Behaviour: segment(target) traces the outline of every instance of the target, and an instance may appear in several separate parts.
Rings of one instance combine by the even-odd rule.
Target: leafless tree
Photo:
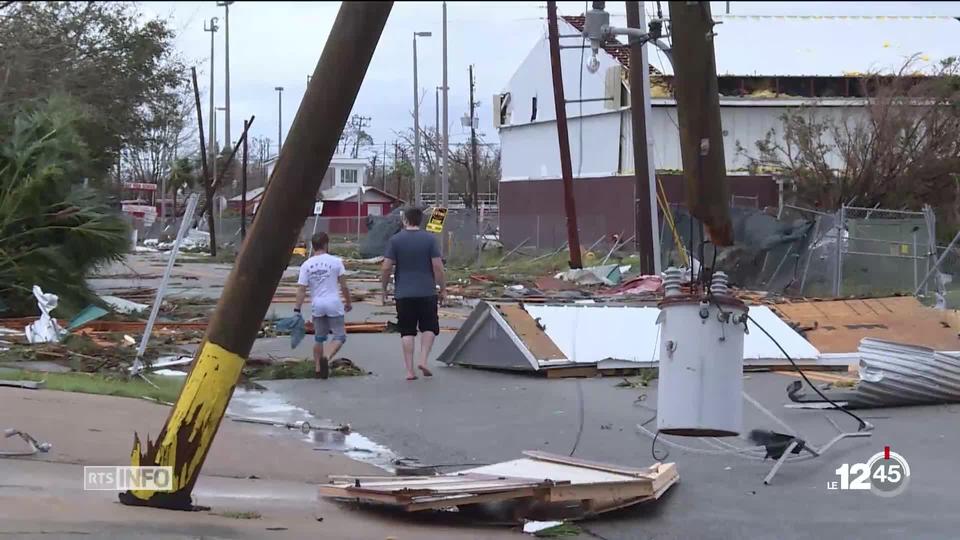
[[[923,71],[916,69],[917,59],[912,57],[894,76],[872,75],[863,80],[865,98],[863,107],[851,107],[844,115],[832,115],[815,106],[782,116],[782,131],[771,130],[765,139],[757,142],[753,154],[738,144],[738,152],[747,157],[753,171],[780,174],[794,182],[793,197],[802,204],[832,210],[855,198],[859,206],[919,209],[925,204],[931,204],[948,227],[939,228],[946,233],[960,225],[960,63],[955,59],[944,60],[934,68]]]

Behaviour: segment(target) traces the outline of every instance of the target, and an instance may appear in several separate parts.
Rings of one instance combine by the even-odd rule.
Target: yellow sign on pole
[[[444,223],[447,213],[447,209],[438,207],[434,209],[431,217],[426,226],[426,230],[429,232],[438,234],[442,232]]]

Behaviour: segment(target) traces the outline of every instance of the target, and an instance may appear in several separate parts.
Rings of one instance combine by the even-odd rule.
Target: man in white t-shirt
[[[345,320],[345,313],[352,310],[351,300],[345,277],[345,268],[341,259],[328,253],[329,236],[325,233],[320,231],[311,238],[314,254],[300,266],[295,312],[300,313],[308,288],[311,296],[311,313],[314,322],[315,342],[313,351],[316,374],[320,379],[326,379],[329,375],[329,363],[346,341]],[[333,334],[331,342],[327,343],[329,334]]]

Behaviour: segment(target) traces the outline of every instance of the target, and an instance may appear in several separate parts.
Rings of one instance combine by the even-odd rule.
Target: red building
[[[380,189],[363,185],[366,178],[368,164],[366,160],[334,156],[323,178],[317,195],[314,213],[320,220],[317,224],[316,230],[336,234],[348,234],[357,232],[358,221],[361,233],[366,231],[366,216],[374,216],[387,215],[395,208],[405,204],[402,200]],[[266,191],[266,188],[257,188],[247,192],[247,215],[255,214]],[[239,210],[242,204],[241,196],[236,196],[228,201],[230,208]],[[272,171],[275,161],[268,164],[268,179]]]

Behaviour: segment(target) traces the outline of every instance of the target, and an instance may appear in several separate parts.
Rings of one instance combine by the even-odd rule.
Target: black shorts
[[[430,332],[439,335],[438,296],[429,297],[420,297],[400,298],[396,300],[398,320],[398,325],[401,336],[417,336],[418,328],[421,333]]]

